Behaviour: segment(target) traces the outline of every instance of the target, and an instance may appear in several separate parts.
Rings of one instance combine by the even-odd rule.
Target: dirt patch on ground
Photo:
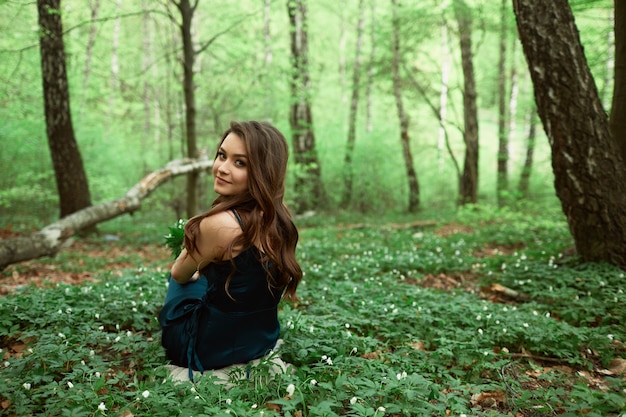
[[[172,259],[169,250],[163,246],[155,245],[137,245],[125,243],[118,241],[107,241],[100,239],[91,239],[87,240],[75,240],[62,250],[53,258],[39,258],[7,266],[4,270],[0,271],[0,295],[5,295],[25,286],[31,285],[48,288],[53,287],[58,283],[73,284],[80,284],[84,282],[97,281],[104,271],[108,271],[114,275],[119,275],[125,270],[147,266],[165,270],[170,267]]]

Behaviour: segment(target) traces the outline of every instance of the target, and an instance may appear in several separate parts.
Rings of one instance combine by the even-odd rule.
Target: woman
[[[289,212],[283,201],[288,153],[287,143],[283,135],[274,127],[267,123],[251,121],[242,123],[233,122],[222,138],[213,164],[214,191],[219,194],[208,212],[191,218],[185,226],[184,248],[172,267],[167,295],[158,319],[162,328],[162,343],[171,362],[176,365],[189,368],[190,380],[193,370],[215,369],[238,363],[244,363],[265,355],[275,346],[280,330],[277,314],[277,305],[281,298],[296,300],[296,289],[303,274],[295,256],[298,234]]]

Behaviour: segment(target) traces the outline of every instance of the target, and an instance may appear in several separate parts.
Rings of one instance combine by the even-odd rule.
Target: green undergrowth
[[[319,226],[302,229],[299,257],[306,275],[299,289],[300,303],[281,305],[282,340],[281,357],[293,365],[293,372],[270,375],[270,365],[261,363],[249,377],[226,387],[207,375],[192,383],[175,384],[168,377],[156,318],[165,293],[165,276],[153,266],[137,265],[118,276],[102,269],[95,282],[44,289],[27,287],[0,299],[0,411],[7,416],[47,415],[54,416],[273,416],[622,416],[626,411],[626,381],[612,366],[625,358],[626,320],[625,272],[605,264],[582,264],[569,251],[572,241],[560,216],[537,216],[475,208],[460,214],[454,221],[435,225]],[[496,284],[518,294],[514,298],[491,290]]]

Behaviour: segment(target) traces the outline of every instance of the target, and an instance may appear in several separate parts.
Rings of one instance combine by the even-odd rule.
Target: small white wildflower
[[[610,339],[609,340],[613,341],[614,340],[614,336],[613,334],[610,334],[606,336]]]
[[[379,406],[377,410],[377,412],[382,412],[384,413],[386,411],[385,407],[381,406]]]
[[[507,353],[509,353],[509,349],[507,347],[503,347],[502,350],[502,352]]]
[[[544,315],[548,318],[550,318],[550,312],[548,312]]]
[[[460,416],[458,417],[467,417],[467,415],[465,414],[460,414]]]
[[[349,323],[345,323],[345,327],[348,328],[350,328],[351,327]]]
[[[523,327],[528,328],[529,326],[529,324],[527,323],[523,323]]]
[[[483,334],[483,330],[480,328],[479,327],[478,332],[481,336]]]
[[[295,390],[295,385],[293,384],[289,384],[287,387],[286,391],[289,396],[292,396],[294,394]]]
[[[101,377],[101,373],[99,372],[95,372],[95,374],[96,378],[100,379],[99,378]]]
[[[483,354],[484,356],[488,356],[489,355],[489,351],[484,351]]]
[[[66,336],[62,333],[58,333],[58,337],[64,339],[66,339]]]
[[[503,333],[506,333],[507,331],[506,327],[505,329],[504,327],[502,330]]]
[[[24,389],[29,390],[31,389],[31,384],[29,383],[24,383],[23,385]]]
[[[256,403],[251,406],[252,409],[256,409],[258,406]]]
[[[127,331],[126,335],[127,337],[131,337],[132,336],[132,332],[131,331]]]
[[[68,381],[67,384],[69,389],[72,389],[74,386],[72,382],[70,381]]]
[[[190,390],[192,393],[196,393],[197,392],[194,386],[193,385],[190,389]]]
[[[100,314],[99,313],[95,313],[95,317],[96,319],[100,319]]]
[[[225,401],[227,405],[231,405],[232,403],[232,399],[228,398],[225,400]]]
[[[352,397],[350,400],[350,404],[354,405],[354,403],[355,405],[357,401],[357,397]]]
[[[316,386],[318,383],[318,381],[314,379],[313,378],[310,382],[311,385]]]
[[[4,364],[5,367],[9,367],[10,366],[10,362],[9,361],[5,361]]]
[[[476,317],[476,320],[479,321],[483,318],[482,317],[479,313]]]
[[[99,330],[101,331],[104,330],[104,326],[99,326],[98,329]]]
[[[357,347],[353,347],[350,353],[351,354],[356,354],[358,351]]]
[[[146,390],[142,392],[142,396],[145,398],[148,398],[150,394],[151,393],[147,390]]]
[[[85,366],[86,364],[87,363],[83,360],[81,360],[81,365]]]
[[[101,402],[98,407],[98,410],[102,412],[106,411],[107,409],[107,408],[104,402]]]
[[[94,350],[90,350],[89,355],[91,357],[93,357],[95,355],[95,351]]]

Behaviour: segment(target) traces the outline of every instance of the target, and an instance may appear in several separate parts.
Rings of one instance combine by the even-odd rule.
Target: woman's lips
[[[229,184],[231,183],[227,181],[220,177],[216,177],[216,182],[219,184]]]

